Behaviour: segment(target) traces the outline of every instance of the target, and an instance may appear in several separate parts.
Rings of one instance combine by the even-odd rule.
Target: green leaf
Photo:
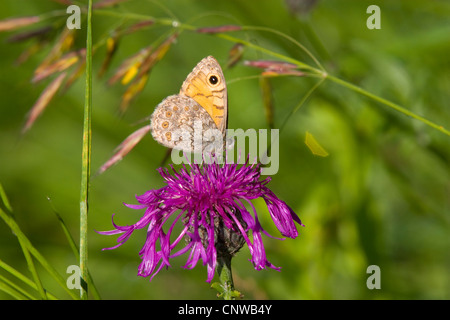
[[[49,197],[48,199],[57,218],[65,235],[74,254],[74,255],[79,263],[79,251],[74,239],[61,216],[54,207]],[[92,292],[95,299],[101,299],[100,295],[94,283],[91,275],[88,269],[88,283],[91,288],[92,288]]]
[[[2,199],[3,203],[8,211],[11,212],[13,211],[7,196],[1,183],[0,184],[0,198]]]
[[[327,157],[329,154],[319,143],[312,134],[307,131],[305,137],[305,143],[312,153],[312,154],[323,157]]]
[[[12,231],[18,238],[21,243],[37,260],[50,274],[65,291],[74,299],[78,299],[77,295],[68,288],[65,280],[48,262],[32,244],[22,231],[13,218],[0,209],[0,218],[2,218]]]
[[[0,259],[0,268],[4,269],[6,271],[10,274],[29,286],[37,291],[37,287],[35,283],[24,275],[12,267],[10,266]],[[56,300],[57,298],[52,294],[47,291],[46,290],[47,296],[48,298],[52,300]]]

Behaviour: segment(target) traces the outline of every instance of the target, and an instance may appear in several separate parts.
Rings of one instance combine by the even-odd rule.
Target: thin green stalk
[[[31,280],[21,273],[12,267],[10,266],[0,259],[0,268],[4,269],[4,270],[23,282],[32,288],[36,290],[37,290],[36,283]],[[57,298],[52,294],[47,291],[46,291],[48,298],[52,300],[56,300]]]
[[[296,113],[299,109],[306,101],[313,92],[322,84],[325,79],[326,78],[322,78],[306,93],[298,104],[293,108],[280,127],[280,131],[283,129],[290,117]],[[270,145],[269,148],[267,149],[270,149]]]
[[[292,63],[296,65],[300,68],[305,70],[309,70],[318,74],[324,73],[323,72],[304,63],[297,60],[270,50],[255,44],[251,42],[222,33],[219,33],[214,36],[236,43],[240,43],[246,46],[273,57]]]
[[[26,247],[29,251],[36,259],[68,294],[74,299],[78,299],[77,295],[68,288],[66,284],[66,280],[57,272],[39,252],[31,243],[25,235],[12,217],[6,213],[0,208],[0,218],[4,220],[11,230]]]
[[[311,87],[309,91],[304,95],[300,101],[291,111],[286,117],[284,121],[280,126],[279,128],[279,132],[275,134],[279,135],[285,126],[288,121],[299,109],[306,101],[312,94],[325,80],[325,78],[321,78],[313,87]],[[264,163],[268,154],[269,150],[271,150],[271,146],[272,142],[273,141],[279,137],[276,136],[272,137],[265,152],[261,160]]]
[[[62,10],[56,10],[44,13],[44,14],[39,15],[39,17],[40,21],[44,21],[48,19],[53,19],[51,18],[58,17],[67,16],[67,14],[66,9]]]
[[[21,273],[12,267],[10,266],[0,259],[0,268],[4,269],[6,271],[17,278],[30,286],[35,288],[35,283],[29,279]]]
[[[294,44],[306,53],[323,72],[325,72],[324,68],[314,55],[305,47],[303,45],[293,38],[275,29],[270,28],[266,27],[254,26],[244,26],[243,25],[242,30],[255,31],[261,31],[268,32],[276,34],[276,35],[286,39]]]
[[[74,239],[71,234],[64,221],[57,211],[56,210],[52,204],[52,207],[56,216],[60,223],[64,233],[74,254],[77,258],[79,264],[79,260],[80,253]],[[93,281],[93,279],[89,271],[88,272],[88,284],[95,299],[100,300],[101,298],[99,293]]]
[[[38,292],[42,300],[48,300],[47,295],[42,285],[42,283],[38,274],[33,260],[30,254],[30,253],[22,239],[19,238],[19,242],[26,260],[28,265],[28,268],[32,275]]]
[[[156,24],[161,25],[168,26],[182,30],[186,30],[193,31],[197,30],[197,27],[172,19],[168,18],[157,18],[149,15],[139,14],[127,12],[120,12],[103,9],[98,9],[94,11],[94,15],[101,15],[120,18],[124,18],[136,20],[152,20]]]
[[[0,275],[0,282],[2,282],[6,285],[15,290],[19,293],[23,295],[25,297],[30,300],[37,300],[32,294],[26,291],[22,288],[14,283],[8,279]]]
[[[81,282],[82,289],[80,291],[80,295],[82,299],[88,299],[88,265],[88,205],[89,185],[90,173],[91,151],[91,121],[92,99],[92,0],[89,0],[88,6],[87,23],[86,57],[86,73],[85,96],[83,131],[82,162],[82,168],[80,200],[80,260]]]
[[[14,298],[18,300],[27,300],[27,297],[20,293],[18,291],[7,284],[1,281],[0,282],[0,290],[5,292],[10,295]]]
[[[95,14],[113,17],[117,17],[130,19],[139,20],[149,20],[156,19],[152,16],[128,12],[122,12],[114,11],[106,9],[98,9],[94,11],[94,15]],[[158,21],[162,24],[166,24],[162,22],[166,22],[169,25],[171,25],[173,21],[172,19],[166,19],[162,18],[164,19],[158,19]]]
[[[3,203],[8,211],[12,213],[13,212],[12,207],[1,183],[0,184],[0,198],[2,199]]]
[[[328,74],[326,78],[342,86],[352,90],[366,96],[387,106],[395,110],[413,118],[422,122],[435,129],[439,130],[445,134],[450,136],[450,131],[446,129],[442,126],[434,123],[425,118],[414,113],[403,107],[369,92],[357,86]]]

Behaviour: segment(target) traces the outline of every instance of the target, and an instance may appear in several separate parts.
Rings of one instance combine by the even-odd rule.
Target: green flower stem
[[[91,121],[92,99],[92,0],[89,0],[88,6],[87,25],[86,56],[86,73],[85,96],[83,131],[82,162],[82,168],[80,200],[80,260],[81,282],[82,290],[80,290],[80,297],[83,299],[88,299],[88,268],[87,266],[88,258],[88,204],[90,171],[91,151]]]
[[[219,278],[219,283],[220,289],[219,287],[220,296],[225,300],[234,300],[235,298],[240,296],[240,293],[235,290],[232,276],[231,265],[231,256],[227,255],[228,256],[217,256],[217,271]]]

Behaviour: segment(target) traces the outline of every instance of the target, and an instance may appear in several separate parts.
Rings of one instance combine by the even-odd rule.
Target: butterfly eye
[[[209,81],[212,85],[216,85],[219,81],[218,77],[214,75],[212,75],[209,77]]]

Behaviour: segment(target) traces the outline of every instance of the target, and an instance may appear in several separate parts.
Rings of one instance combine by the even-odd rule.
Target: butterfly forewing
[[[200,104],[210,115],[219,130],[225,135],[227,120],[228,107],[227,104],[227,91],[225,79],[223,73],[219,64],[215,58],[211,56],[208,56],[200,61],[190,74],[188,75],[181,88],[180,95],[184,95],[192,98]]]

